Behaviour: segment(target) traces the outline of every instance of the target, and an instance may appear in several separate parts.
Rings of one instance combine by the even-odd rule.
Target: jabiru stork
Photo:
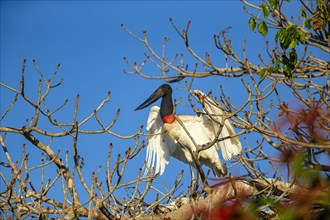
[[[224,138],[224,140],[215,142],[213,146],[199,152],[199,160],[200,164],[208,166],[212,170],[216,177],[221,177],[227,174],[226,166],[221,161],[217,151],[220,150],[225,160],[230,160],[232,157],[241,153],[242,147],[240,142],[232,126],[228,120],[222,122],[223,126],[220,125],[223,112],[216,106],[215,102],[200,91],[194,89],[193,95],[203,106],[207,113],[202,114],[198,116],[182,115],[174,115],[172,97],[172,87],[168,84],[163,84],[146,100],[134,110],[140,110],[147,107],[162,97],[160,108],[154,105],[150,110],[146,128],[148,134],[147,138],[148,142],[146,154],[146,163],[149,168],[154,168],[154,173],[162,175],[166,166],[169,162],[171,156],[183,162],[195,166],[191,152],[196,152],[196,144],[201,146],[212,142],[217,138],[219,139]],[[216,135],[222,126],[222,130],[218,138]]]

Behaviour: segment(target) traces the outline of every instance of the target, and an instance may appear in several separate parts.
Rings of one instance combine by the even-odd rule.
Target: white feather
[[[172,153],[175,149],[175,145],[173,141],[164,134],[163,123],[160,117],[159,112],[160,108],[157,106],[153,106],[150,110],[146,128],[148,135],[148,142],[146,156],[146,163],[149,168],[155,167],[154,173],[162,175],[165,169],[165,167],[169,162],[170,157]],[[145,174],[148,173],[146,169]]]
[[[146,163],[149,168],[154,167],[154,173],[162,175],[166,166],[169,162],[171,156],[186,163],[194,164],[191,154],[187,148],[190,148],[192,152],[196,151],[196,147],[191,139],[177,120],[170,124],[164,124],[160,116],[160,108],[157,106],[153,106],[150,110],[147,124],[148,142],[146,156]],[[227,139],[216,143],[215,146],[201,152],[199,158],[201,163],[211,168],[218,177],[226,173],[226,168],[220,160],[217,150],[221,150],[225,160],[229,160],[235,155],[240,154],[242,147],[237,136],[236,138]],[[177,115],[197,145],[204,145],[214,140],[220,126],[220,125],[205,114],[206,115],[199,116]],[[203,93],[199,91],[194,91],[198,96],[203,97],[205,110],[213,116],[211,117],[221,123],[222,111],[216,107],[215,103]],[[220,138],[235,135],[235,131],[227,119],[220,135]],[[146,168],[145,174],[147,174],[147,170]]]
[[[225,120],[224,125],[221,132],[219,136],[219,138],[224,138],[230,136],[232,137],[233,138],[226,139],[217,143],[216,145],[218,150],[221,150],[224,159],[227,160],[231,160],[233,156],[237,155],[241,153],[242,147],[240,141],[238,137],[233,137],[231,136],[235,136],[236,134],[232,126],[228,120]],[[212,124],[217,134],[218,130],[219,132],[220,124],[223,123],[222,118],[224,114],[221,109],[217,107],[216,103],[207,96],[202,92],[198,90],[194,90],[193,93],[194,97],[200,102],[202,103],[203,107],[207,113],[211,115],[212,119]]]

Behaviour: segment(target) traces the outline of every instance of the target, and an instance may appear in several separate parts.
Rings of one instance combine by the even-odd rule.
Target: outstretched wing
[[[216,134],[219,130],[219,124],[222,120],[222,116],[224,115],[221,109],[217,107],[216,103],[212,100],[205,94],[202,92],[198,90],[194,90],[193,93],[194,97],[202,104],[204,109],[207,113],[211,115],[212,119],[212,123]],[[217,149],[221,150],[224,159],[229,161],[232,157],[241,153],[242,147],[239,139],[237,136],[216,143]],[[235,136],[236,134],[232,126],[228,120],[225,120],[223,128],[218,138],[222,138],[230,136]]]
[[[169,162],[170,157],[171,153],[175,151],[175,145],[173,141],[168,136],[164,134],[163,127],[163,123],[159,114],[160,108],[157,106],[153,106],[150,110],[148,118],[147,125],[146,129],[148,134],[148,141],[146,155],[146,163],[149,168],[154,168],[154,173],[162,175],[165,169],[165,167]],[[146,168],[145,176],[148,172]]]

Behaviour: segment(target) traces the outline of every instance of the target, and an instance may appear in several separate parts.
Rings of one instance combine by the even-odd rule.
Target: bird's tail
[[[223,177],[227,175],[227,169],[226,164],[221,164],[221,166],[214,166],[213,165],[212,170],[214,174],[217,178]]]

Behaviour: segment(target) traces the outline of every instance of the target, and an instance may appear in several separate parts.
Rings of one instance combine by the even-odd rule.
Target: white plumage
[[[164,123],[160,116],[160,108],[157,106],[153,106],[150,110],[146,128],[148,133],[148,142],[146,156],[147,165],[149,168],[154,167],[154,172],[162,175],[166,166],[169,162],[171,156],[181,161],[194,165],[194,164],[191,154],[187,148],[190,148],[193,152],[196,151],[196,147],[191,139],[177,120],[172,123]],[[192,93],[198,101],[202,103],[204,111],[210,115],[211,115],[212,119],[206,114],[202,114],[199,116],[177,115],[193,138],[197,145],[205,145],[217,138],[217,139],[236,135],[235,131],[228,120],[224,121],[224,125],[219,137],[215,137],[219,130],[223,113],[210,98],[200,91],[196,90]],[[238,137],[234,137],[217,142],[211,147],[202,151],[199,155],[200,163],[205,165],[212,169],[215,175],[219,177],[226,174],[226,167],[221,161],[218,154],[218,150],[221,150],[223,158],[229,161],[232,157],[241,153],[242,147]]]

